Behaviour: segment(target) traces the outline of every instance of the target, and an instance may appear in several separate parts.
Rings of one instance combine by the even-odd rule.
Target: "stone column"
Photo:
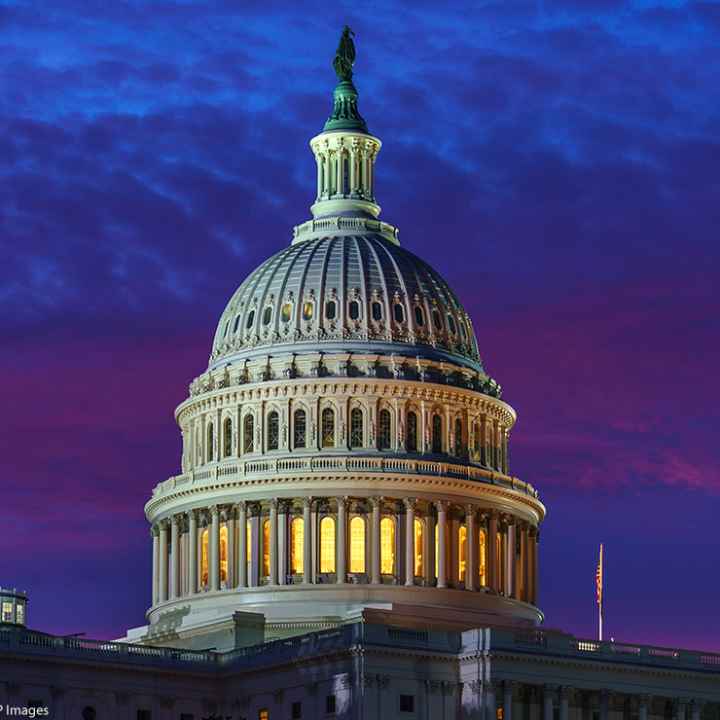
[[[269,562],[269,574],[268,583],[271,585],[278,585],[278,578],[277,574],[278,566],[278,520],[277,516],[278,512],[278,500],[273,498],[270,502],[270,516],[269,514],[270,525],[269,529],[270,535]]]
[[[227,553],[227,577],[226,584],[227,588],[233,588],[236,583],[236,575],[235,571],[236,565],[235,557],[236,553],[236,529],[235,510],[234,506],[230,506],[227,517],[227,534],[228,538]]]
[[[414,585],[414,524],[415,498],[404,498],[404,502],[406,514],[405,563],[405,585],[410,586]]]
[[[513,518],[511,518],[512,525],[508,528],[508,590],[508,595],[514,599],[519,599],[518,589],[517,560],[518,522]]]
[[[436,581],[435,568],[435,537],[436,519],[429,510],[426,516],[426,542],[425,544],[427,549],[425,557],[424,569],[425,583],[428,586],[432,586],[435,579]]]
[[[157,604],[159,595],[159,561],[160,557],[159,538],[159,531],[156,525],[153,525],[151,529],[152,543],[152,604],[153,606]]]
[[[179,578],[180,559],[179,544],[179,519],[177,515],[171,516],[171,549],[172,565],[170,577],[171,582],[170,599],[177,599],[180,593]]]
[[[498,578],[496,556],[496,551],[498,522],[497,511],[491,510],[488,516],[488,526],[486,555],[488,582],[488,586],[495,591],[498,592]]]
[[[346,564],[347,550],[346,552],[347,534],[347,504],[346,506],[347,499],[344,497],[337,497],[337,522],[336,545],[336,582],[339,584],[345,583],[347,577]]]
[[[313,581],[312,571],[311,520],[311,514],[312,498],[306,496],[303,500],[303,556],[304,584],[311,584]]]
[[[198,531],[197,514],[193,509],[187,512],[189,529],[188,532],[188,551],[187,555],[188,569],[189,594],[195,594],[198,590],[198,567],[197,563],[198,557]]]
[[[496,720],[497,708],[494,684],[491,682],[487,684],[485,692],[485,716],[486,720]]]
[[[513,683],[510,681],[505,681],[503,687],[504,692],[503,699],[503,720],[512,720],[512,711],[513,689]]]
[[[438,541],[438,565],[437,588],[447,588],[447,559],[446,544],[447,522],[447,505],[443,500],[436,502],[437,513]]]
[[[381,584],[380,545],[380,530],[382,497],[374,497],[370,499],[372,504],[371,550],[371,584]]]
[[[288,534],[289,530],[288,525],[288,502],[285,500],[279,501],[278,512],[278,537],[277,541],[278,547],[278,582],[282,585],[286,584],[289,571],[289,539]]]
[[[650,697],[646,695],[642,695],[639,697],[638,720],[648,720],[648,708],[650,701]],[[699,720],[699,717],[696,719]],[[695,718],[692,719],[695,720]]]
[[[210,543],[209,553],[210,575],[210,591],[219,591],[219,532],[220,528],[219,517],[219,508],[216,506],[211,506],[211,520]]]
[[[685,720],[686,716],[686,710],[687,700],[683,698],[678,698],[676,701],[676,712],[675,714],[676,720]]]
[[[559,720],[569,720],[569,687],[560,687],[560,703]],[[515,527],[517,528],[517,524]]]
[[[160,521],[159,550],[159,602],[165,602],[168,598],[168,524],[166,520]]]
[[[543,695],[543,720],[553,720],[554,702],[553,703],[554,687],[549,685],[545,685]]]
[[[245,501],[241,501],[238,505],[238,542],[237,565],[237,588],[243,588],[247,587],[247,558],[248,554],[247,539],[247,507]]]
[[[466,507],[466,566],[465,589],[473,592],[476,588],[477,568],[476,530],[475,525],[475,507],[469,503]]]

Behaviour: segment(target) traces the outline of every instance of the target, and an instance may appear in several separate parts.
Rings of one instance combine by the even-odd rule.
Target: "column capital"
[[[271,498],[268,502],[269,506],[271,510],[277,511],[279,503],[279,500],[276,498]]]
[[[185,511],[185,515],[188,521],[192,521],[193,520],[197,521],[197,512],[194,508],[189,510]]]
[[[159,527],[157,523],[155,523],[151,525],[150,530],[150,536],[154,538],[155,537],[159,537]]]
[[[475,505],[471,503],[469,503],[465,505],[466,518],[471,516],[474,517],[477,509]]]
[[[246,511],[247,511],[248,502],[245,500],[241,500],[236,503],[236,506],[239,512]]]
[[[169,520],[167,518],[163,518],[157,522],[157,526],[158,526],[160,531],[165,531],[169,528],[170,524]]]
[[[218,505],[211,505],[209,509],[210,514],[214,520],[215,516],[219,516],[220,510]]]
[[[449,507],[449,502],[445,500],[438,500],[434,503],[438,512],[447,512],[447,511]]]
[[[312,509],[313,503],[315,499],[315,498],[311,496],[307,496],[302,498],[303,503],[303,507]]]
[[[412,497],[407,497],[403,498],[403,503],[407,511],[408,510],[412,510],[414,511],[417,501],[417,499]]]
[[[369,499],[371,504],[373,508],[378,508],[382,509],[382,506],[384,501],[384,497],[382,496],[374,496],[370,498]]]

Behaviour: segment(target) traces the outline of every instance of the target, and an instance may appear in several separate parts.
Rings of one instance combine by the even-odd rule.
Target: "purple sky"
[[[206,364],[215,326],[229,296],[255,266],[289,242],[291,226],[308,218],[315,187],[314,164],[307,142],[329,115],[334,76],[330,63],[344,22],[357,32],[356,82],[369,128],[385,142],[377,164],[377,192],[384,219],[399,226],[401,242],[443,272],[473,317],[484,362],[520,415],[511,443],[511,470],[540,489],[549,511],[541,539],[541,603],[549,624],[587,637],[595,634],[594,575],[598,544],[607,545],[606,632],[619,640],[720,650],[720,574],[718,570],[720,494],[720,303],[718,298],[720,199],[720,4],[597,0],[437,4],[348,3],[126,2],[101,5],[57,0],[39,13],[35,2],[0,2],[0,312],[3,430],[0,434],[2,531],[0,583],[29,590],[31,625],[48,631],[110,637],[143,623],[150,592],[150,537],[142,510],[154,484],[179,471],[180,444],[172,412]]]

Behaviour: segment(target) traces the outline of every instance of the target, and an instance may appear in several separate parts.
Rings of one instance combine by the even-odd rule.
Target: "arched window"
[[[223,524],[220,528],[220,546],[219,550],[220,554],[220,583],[228,583],[228,529],[226,524]]]
[[[371,306],[372,319],[377,322],[381,321],[383,316],[382,307],[381,303],[377,301],[374,301]]]
[[[252,327],[254,320],[254,316],[255,312],[256,311],[252,310],[248,313],[246,321],[246,330],[248,330]]]
[[[391,445],[391,418],[390,411],[386,409],[382,409],[379,414],[378,437],[378,448],[382,450],[390,449]]]
[[[456,334],[456,328],[455,321],[452,315],[448,313],[447,317],[448,325],[449,329],[452,334]]]
[[[363,414],[361,408],[353,408],[351,412],[350,444],[351,448],[359,448],[363,447],[364,441],[364,429]]]
[[[279,414],[275,411],[273,411],[268,414],[267,423],[267,444],[268,450],[277,450],[279,447]]]
[[[363,518],[359,516],[354,516],[350,523],[350,573],[365,573],[365,522]]]
[[[233,333],[236,333],[238,329],[240,320],[240,315],[237,315],[234,322],[233,327]]]
[[[462,422],[460,418],[455,419],[455,443],[454,454],[461,457],[463,448],[462,427]]]
[[[302,574],[304,571],[304,521],[302,517],[294,517],[291,523],[290,564],[290,572],[293,574]]]
[[[481,422],[476,422],[474,426],[473,437],[474,435],[474,450],[477,455],[478,459],[480,458],[482,441],[481,434]]]
[[[486,559],[487,555],[486,542],[487,537],[485,529],[480,529],[479,534],[479,563],[480,585],[487,586],[486,567]]]
[[[201,542],[200,583],[201,587],[207,587],[209,580],[209,529],[206,528],[201,531]]]
[[[381,519],[380,528],[381,567],[381,573],[391,575],[395,574],[395,521],[393,517],[386,516]]]
[[[262,522],[262,576],[267,577],[270,575],[270,522],[268,518]]]
[[[414,576],[424,576],[424,538],[425,526],[423,521],[418,518],[414,518]]]
[[[433,453],[442,453],[442,421],[439,414],[434,414],[432,420],[432,449]]]
[[[214,424],[210,423],[207,428],[206,460],[206,462],[211,462],[214,458],[214,430],[213,425]]]
[[[294,412],[293,433],[293,442],[294,448],[306,448],[306,414],[304,410],[297,410]]]
[[[354,300],[349,303],[349,316],[351,320],[355,320],[359,319],[360,315],[360,305],[358,301]]]
[[[232,453],[232,422],[231,418],[225,418],[223,425],[223,457],[229,457]]]
[[[329,516],[324,516],[320,523],[320,573],[335,573],[336,543],[335,520]]]
[[[292,312],[292,303],[284,303],[281,309],[281,320],[284,322],[289,322],[291,318]]]
[[[330,320],[334,320],[336,316],[336,312],[337,306],[335,300],[328,300],[325,305],[325,315],[326,319]]]
[[[419,327],[423,327],[425,323],[424,312],[421,306],[415,306],[415,322]]]
[[[335,415],[333,409],[327,407],[323,409],[321,418],[322,442],[322,448],[335,447]]]
[[[252,453],[254,450],[254,418],[252,414],[245,415],[243,426],[243,453]]]
[[[271,323],[272,313],[272,308],[271,306],[267,306],[264,311],[263,314],[263,325],[266,326]]]
[[[405,314],[403,305],[400,303],[395,303],[393,309],[394,314],[394,318],[397,323],[403,323],[405,319]]]
[[[442,319],[440,314],[438,310],[433,310],[432,315],[433,319],[433,323],[437,331],[442,331]]]
[[[464,524],[458,528],[458,575],[460,582],[465,580],[467,549],[467,530]]]
[[[407,417],[407,441],[406,443],[407,451],[411,453],[416,453],[418,449],[417,435],[418,429],[417,414],[413,411],[409,411]]]

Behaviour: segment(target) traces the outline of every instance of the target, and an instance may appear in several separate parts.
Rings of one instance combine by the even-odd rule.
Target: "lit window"
[[[442,453],[442,421],[440,415],[434,414],[432,420],[432,449],[433,453]]]
[[[336,301],[327,301],[325,307],[325,313],[326,319],[331,320],[335,319],[336,315]]]
[[[14,621],[13,616],[13,606],[12,602],[3,601],[2,606],[2,622],[8,623],[12,623]]]
[[[362,410],[358,408],[354,408],[351,412],[351,429],[350,442],[351,448],[359,448],[363,446],[364,439],[363,436],[363,415]]]
[[[456,330],[455,321],[452,315],[448,314],[447,316],[448,324],[449,329],[452,334],[456,334]]]
[[[306,414],[304,410],[296,410],[294,414],[294,429],[293,436],[295,448],[302,448],[306,447]]]
[[[424,573],[424,531],[425,527],[423,521],[418,518],[414,518],[414,576],[422,576]]]
[[[386,516],[381,519],[380,528],[381,564],[381,573],[391,575],[395,573],[395,522],[393,518]]]
[[[25,603],[18,602],[16,609],[16,622],[19,624],[25,624]]]
[[[265,709],[260,709],[258,713],[258,720],[270,720],[270,717],[269,710]]]
[[[265,308],[263,315],[263,325],[267,326],[271,322],[272,314],[272,307],[269,306]]]
[[[228,528],[224,523],[220,529],[220,583],[227,583],[228,579]]]
[[[415,306],[415,320],[416,324],[420,327],[424,326],[425,322],[424,314],[423,309],[419,306]]]
[[[333,518],[329,516],[325,516],[320,523],[320,573],[330,573],[335,572],[335,522]]]
[[[440,313],[435,309],[432,314],[434,326],[437,331],[442,331],[442,321]]]
[[[391,445],[391,416],[389,410],[385,409],[382,409],[379,414],[378,441],[378,447],[382,450],[390,449]]]
[[[201,566],[200,581],[201,587],[207,587],[209,580],[209,529],[204,529],[201,534]]]
[[[308,301],[303,304],[303,310],[302,315],[304,320],[308,320],[312,319],[314,307],[312,302]]]
[[[330,408],[324,408],[322,414],[322,447],[334,447],[335,443],[335,437],[334,433],[335,429],[335,424],[334,411]]]
[[[302,574],[304,571],[304,520],[300,517],[295,517],[291,523],[291,533],[290,562],[292,574]]]
[[[253,324],[254,320],[254,314],[255,314],[254,310],[251,310],[248,314],[246,321],[246,330],[251,328]]]
[[[268,450],[277,450],[279,447],[279,417],[278,412],[274,411],[269,413],[268,418],[268,427],[267,431],[268,435]]]
[[[360,304],[354,300],[349,303],[349,316],[351,320],[355,320],[359,319],[360,315]]]
[[[252,453],[254,449],[254,416],[249,414],[244,418],[243,433],[243,453]]]
[[[467,545],[467,530],[465,525],[461,525],[458,530],[458,568],[459,578],[462,582],[465,578],[466,565]]]
[[[228,458],[231,454],[232,450],[232,421],[230,418],[226,418],[224,422],[223,429],[223,456]]]
[[[418,425],[416,412],[410,411],[407,416],[407,451],[413,453],[417,452],[418,446],[417,437]]]
[[[250,559],[252,556],[252,527],[249,521],[246,524],[246,558],[247,572],[250,573]]]
[[[292,312],[292,303],[284,303],[281,309],[281,320],[284,322],[289,322],[291,318]]]
[[[262,528],[262,575],[266,577],[270,575],[270,521],[267,519],[263,521]]]
[[[371,306],[372,318],[375,321],[381,321],[383,316],[382,307],[380,302],[374,301]]]
[[[365,523],[362,517],[354,516],[350,523],[350,573],[365,573]]]
[[[487,585],[486,576],[486,533],[484,529],[481,529],[479,533],[479,563],[480,585],[485,586]]]
[[[397,323],[403,323],[405,319],[405,315],[403,306],[399,303],[395,303],[393,308],[394,314],[394,318]]]

